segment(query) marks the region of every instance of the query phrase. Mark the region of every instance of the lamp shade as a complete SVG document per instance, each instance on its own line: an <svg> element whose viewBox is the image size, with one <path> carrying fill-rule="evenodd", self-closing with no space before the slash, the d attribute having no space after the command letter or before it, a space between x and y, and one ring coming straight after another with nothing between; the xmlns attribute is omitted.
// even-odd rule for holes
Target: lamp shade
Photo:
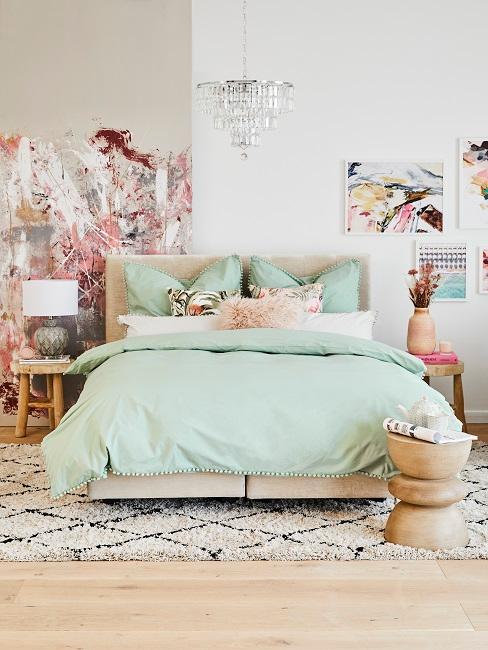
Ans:
<svg viewBox="0 0 488 650"><path fill-rule="evenodd" d="M24 316L55 316L74 315L78 314L78 280L49 280L33 280L23 281L23 312Z"/></svg>

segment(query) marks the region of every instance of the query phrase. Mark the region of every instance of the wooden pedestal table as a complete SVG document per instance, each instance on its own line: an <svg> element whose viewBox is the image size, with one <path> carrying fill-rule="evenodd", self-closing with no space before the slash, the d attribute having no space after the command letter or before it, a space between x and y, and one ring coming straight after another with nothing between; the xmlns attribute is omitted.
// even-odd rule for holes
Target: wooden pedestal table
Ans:
<svg viewBox="0 0 488 650"><path fill-rule="evenodd" d="M464 498L468 492L468 486L456 476L466 463L471 449L471 440L445 444L434 444L388 432L387 437L389 454L397 468L402 472L389 481L388 488L391 494L400 500L395 506L389 517L385 531L385 541L417 548L434 549L447 549L465 546L469 541L467 529L462 512L455 504Z"/></svg>
<svg viewBox="0 0 488 650"><path fill-rule="evenodd" d="M18 410L15 434L16 437L25 437L29 409L33 408L42 409L47 409L49 416L50 430L54 429L58 425L64 414L64 401L62 376L72 362L20 364L15 360L11 365L12 372L19 375L19 389ZM47 399L36 398L30 399L30 375L46 375Z"/></svg>
<svg viewBox="0 0 488 650"><path fill-rule="evenodd" d="M463 424L463 430L466 431L467 429L464 406L464 399L462 379L462 375L464 371L464 363L460 361L455 364L427 364L424 380L429 386L431 377L453 377L453 402L452 406L456 416Z"/></svg>

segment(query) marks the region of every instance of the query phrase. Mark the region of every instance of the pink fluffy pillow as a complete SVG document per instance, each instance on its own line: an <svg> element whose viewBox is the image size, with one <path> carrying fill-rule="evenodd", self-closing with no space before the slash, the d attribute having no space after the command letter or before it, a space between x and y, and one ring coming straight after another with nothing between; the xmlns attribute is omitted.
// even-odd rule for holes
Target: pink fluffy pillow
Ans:
<svg viewBox="0 0 488 650"><path fill-rule="evenodd" d="M217 327L221 329L273 328L294 329L297 325L299 320L303 315L303 308L301 302L281 297L268 297L259 299L247 298L237 296L221 302L219 319Z"/></svg>

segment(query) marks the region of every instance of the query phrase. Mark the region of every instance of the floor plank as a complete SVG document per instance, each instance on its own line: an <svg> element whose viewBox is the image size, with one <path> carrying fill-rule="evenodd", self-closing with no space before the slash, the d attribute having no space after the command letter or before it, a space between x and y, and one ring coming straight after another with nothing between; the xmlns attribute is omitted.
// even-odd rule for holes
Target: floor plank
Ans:
<svg viewBox="0 0 488 650"><path fill-rule="evenodd" d="M311 650L328 648L332 650L357 650L365 648L380 650L429 650L436 647L445 650L486 650L488 646L488 632L463 631L437 632L414 632L404 631L393 639L390 631L364 631L338 632L327 630L304 630L293 632L285 629L275 633L262 633L237 629L228 633L215 631L205 632L172 632L168 631L158 632L122 632L118 631L102 632L79 631L75 633L63 631L55 632L36 632L34 647L32 633L26 632L4 632L1 637L5 647L20 650L67 650L132 650L137 647L143 650L160 650L165 647L171 650L264 650L269 650L286 647L292 650Z"/></svg>
<svg viewBox="0 0 488 650"><path fill-rule="evenodd" d="M213 579L219 582L226 582L236 580L325 580L388 580L395 581L408 579L429 581L436 579L444 579L445 575L435 560L388 560L366 561L355 562L325 561L282 562L270 561L242 562L141 562L137 561L119 562L0 562L0 578L6 580L19 579L33 581L66 580L73 581L112 580L116 581L133 580L178 580Z"/></svg>
<svg viewBox="0 0 488 650"><path fill-rule="evenodd" d="M477 631L488 631L488 602L486 602L486 595L488 592L488 585L486 587L484 600L476 602L468 601L470 602L461 601L461 604L473 627Z"/></svg>
<svg viewBox="0 0 488 650"><path fill-rule="evenodd" d="M15 580L5 580L0 578L0 606L5 603L13 602L16 598L23 584L23 581L19 579Z"/></svg>
<svg viewBox="0 0 488 650"><path fill-rule="evenodd" d="M18 438L15 437L15 427L0 427L0 444L40 444L45 436L50 432L48 427L27 427L26 437Z"/></svg>
<svg viewBox="0 0 488 650"><path fill-rule="evenodd" d="M488 442L488 423L468 423L467 427L467 431L473 435L477 435L480 441Z"/></svg>
<svg viewBox="0 0 488 650"><path fill-rule="evenodd" d="M464 607L486 601L488 593L488 561L484 560L467 560L454 562L446 561L439 561L439 565L451 586L452 592ZM487 610L486 617L488 622L488 608ZM488 626L481 629L488 630Z"/></svg>
<svg viewBox="0 0 488 650"><path fill-rule="evenodd" d="M84 584L81 590L79 582L62 580L34 581L25 581L15 599L16 604L34 606L38 604L57 606L61 605L101 603L126 605L128 598L133 606L157 602L164 607L180 604L188 606L206 602L225 607L228 603L239 602L239 606L267 607L278 601L281 607L292 607L296 605L316 605L333 607L345 605L359 606L373 599L376 607L407 607L414 603L427 607L434 601L438 606L459 604L459 599L446 578L434 580L305 580L301 579L291 580L248 580L244 579L228 581L195 578L194 580L93 580Z"/></svg>
<svg viewBox="0 0 488 650"><path fill-rule="evenodd" d="M0 631L15 629L19 631L81 630L104 631L212 631L229 632L238 629L259 632L276 632L286 628L294 631L311 629L343 631L354 630L418 630L461 631L474 629L460 604L432 604L428 607L411 602L407 604L399 601L378 604L372 599L368 602L332 605L314 597L282 602L271 594L268 603L244 603L239 600L226 604L206 602L204 598L196 602L156 603L133 604L128 593L125 605L115 605L111 603L66 603L61 607L52 607L43 603L33 606L6 604L2 606L0 618Z"/></svg>

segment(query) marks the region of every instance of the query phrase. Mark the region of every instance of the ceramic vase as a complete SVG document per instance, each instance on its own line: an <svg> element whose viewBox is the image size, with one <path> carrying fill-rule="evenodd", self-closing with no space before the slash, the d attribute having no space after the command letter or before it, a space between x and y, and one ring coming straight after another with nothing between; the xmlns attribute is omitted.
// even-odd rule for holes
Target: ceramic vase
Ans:
<svg viewBox="0 0 488 650"><path fill-rule="evenodd" d="M435 351L436 339L435 325L434 321L430 315L428 308L419 308L415 307L414 314L409 318L407 338L407 350L412 354L428 355Z"/></svg>

